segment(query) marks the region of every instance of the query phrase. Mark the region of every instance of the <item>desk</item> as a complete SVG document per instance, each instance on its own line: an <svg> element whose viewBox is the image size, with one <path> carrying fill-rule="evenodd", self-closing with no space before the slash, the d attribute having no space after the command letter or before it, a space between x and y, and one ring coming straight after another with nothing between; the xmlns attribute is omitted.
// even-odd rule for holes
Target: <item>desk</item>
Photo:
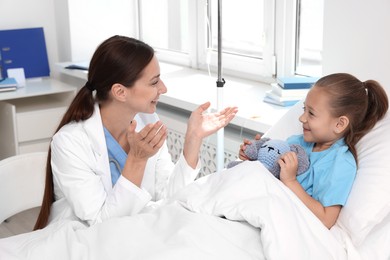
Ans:
<svg viewBox="0 0 390 260"><path fill-rule="evenodd" d="M18 88L16 91L4 92L0 92L0 160L10 156L29 152L40 151L47 151L49 142L53 134L69 104L78 89L71 86L53 79L44 79L39 81L27 81L25 87Z"/></svg>

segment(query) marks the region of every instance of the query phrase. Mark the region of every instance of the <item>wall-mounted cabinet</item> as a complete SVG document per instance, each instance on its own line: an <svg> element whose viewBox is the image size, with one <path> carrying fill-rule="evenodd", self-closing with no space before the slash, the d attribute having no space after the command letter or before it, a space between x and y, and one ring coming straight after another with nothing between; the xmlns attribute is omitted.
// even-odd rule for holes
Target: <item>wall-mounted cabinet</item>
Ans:
<svg viewBox="0 0 390 260"><path fill-rule="evenodd" d="M18 89L16 91L0 93L0 160L13 155L37 151L47 151L50 140L64 113L75 95L77 88L52 79L43 79L45 80L34 82L28 82L26 86Z"/></svg>

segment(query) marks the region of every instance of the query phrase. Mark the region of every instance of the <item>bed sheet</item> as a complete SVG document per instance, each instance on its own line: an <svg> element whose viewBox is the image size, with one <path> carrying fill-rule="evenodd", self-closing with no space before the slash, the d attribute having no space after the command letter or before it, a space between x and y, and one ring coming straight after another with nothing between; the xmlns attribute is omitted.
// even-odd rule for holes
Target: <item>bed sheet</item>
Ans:
<svg viewBox="0 0 390 260"><path fill-rule="evenodd" d="M177 259L317 259L348 259L345 249L331 233L295 196L267 171L263 165L257 162L245 162L234 167L202 178L186 187L168 200L160 202L158 206L148 208L140 215L112 219L88 228L79 222L70 222L54 224L42 230L0 240L0 259Z"/></svg>
<svg viewBox="0 0 390 260"><path fill-rule="evenodd" d="M192 213L175 203L157 209L150 213L146 213L131 217L116 218L88 228L77 222L62 223L41 231L17 236L0 243L0 259L84 259L172 259L264 259L261 246L259 230L243 222L232 221L203 214Z"/></svg>

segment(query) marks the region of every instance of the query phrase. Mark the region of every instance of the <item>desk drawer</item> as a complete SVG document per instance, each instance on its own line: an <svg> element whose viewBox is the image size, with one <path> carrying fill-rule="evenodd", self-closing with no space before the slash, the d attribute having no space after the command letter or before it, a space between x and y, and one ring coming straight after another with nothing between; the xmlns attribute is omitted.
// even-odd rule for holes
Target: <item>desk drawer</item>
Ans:
<svg viewBox="0 0 390 260"><path fill-rule="evenodd" d="M67 107L58 107L56 108L51 108L43 110L37 110L29 112L17 113L16 117L17 121L17 125L18 141L23 142L42 139L49 138L53 135L63 115L66 111Z"/></svg>

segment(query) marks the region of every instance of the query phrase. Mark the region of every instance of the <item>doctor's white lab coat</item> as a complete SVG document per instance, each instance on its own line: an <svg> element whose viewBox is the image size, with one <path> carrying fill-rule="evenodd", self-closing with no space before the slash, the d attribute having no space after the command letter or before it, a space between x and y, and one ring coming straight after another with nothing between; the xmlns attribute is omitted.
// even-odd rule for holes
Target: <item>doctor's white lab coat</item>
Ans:
<svg viewBox="0 0 390 260"><path fill-rule="evenodd" d="M182 153L177 163L173 164L166 144L152 157L148 161L140 189L121 175L116 184L112 186L108 155L99 106L96 103L93 117L81 122L73 122L62 127L53 137L51 144L51 161L53 176L55 200L51 208L50 223L65 219L70 220L80 220L90 225L101 222L109 218L136 214L142 210L149 201L155 201L170 196L181 188L194 180L199 171L199 164L195 170L189 167ZM159 117L155 114L139 114L134 118L137 122L137 131L143 128L146 124L156 122Z"/></svg>

